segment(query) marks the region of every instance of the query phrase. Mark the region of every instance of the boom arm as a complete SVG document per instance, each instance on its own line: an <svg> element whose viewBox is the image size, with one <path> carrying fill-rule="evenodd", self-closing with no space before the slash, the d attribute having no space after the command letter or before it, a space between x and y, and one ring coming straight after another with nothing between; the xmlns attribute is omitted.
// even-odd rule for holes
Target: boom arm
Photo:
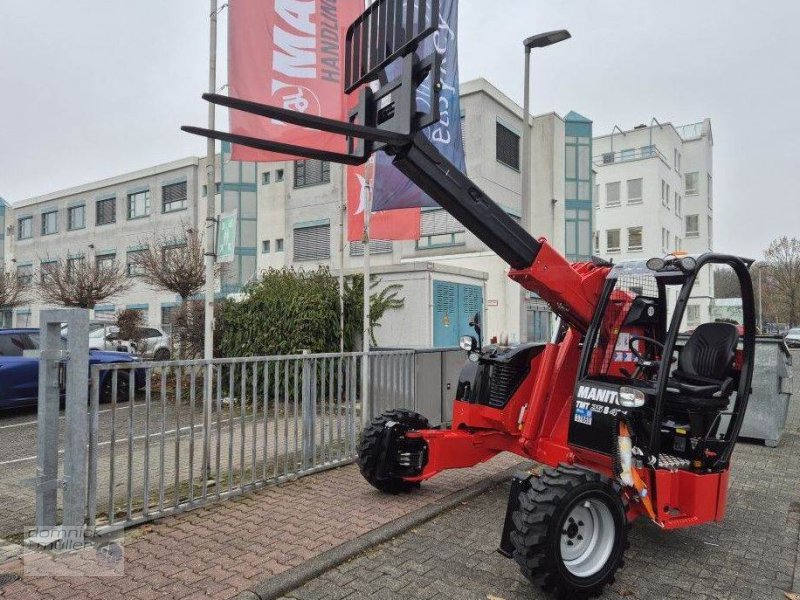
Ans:
<svg viewBox="0 0 800 600"><path fill-rule="evenodd" d="M340 121L234 98L210 94L202 96L208 101L234 109L313 129L347 136L348 153L334 152L194 127L182 127L188 132L259 149L345 164L363 164L378 149L394 157L392 164L511 266L510 277L548 302L556 314L583 333L588 328L607 268L591 263L571 264L544 239L536 240L472 181L440 153L420 130L439 120L440 85L422 84L428 81L438 82L441 64L435 48L426 58L418 57L419 44L438 29L438 0L415 4L398 0L378 0L348 29L345 60L349 70L345 86L348 94L362 84L381 79L390 61L400 61L399 76L375 91L366 86L361 88L358 104L351 112L349 121ZM416 98L424 92L429 112L420 112L416 107Z"/></svg>

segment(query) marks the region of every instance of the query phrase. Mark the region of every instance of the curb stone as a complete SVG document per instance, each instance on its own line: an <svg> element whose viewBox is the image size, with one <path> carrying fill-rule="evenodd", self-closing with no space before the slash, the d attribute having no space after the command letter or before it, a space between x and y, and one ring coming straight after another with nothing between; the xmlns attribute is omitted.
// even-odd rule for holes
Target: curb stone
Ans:
<svg viewBox="0 0 800 600"><path fill-rule="evenodd" d="M318 555L299 566L269 578L254 587L235 596L235 600L277 600L289 592L371 548L424 523L468 500L480 495L509 480L516 471L534 464L529 461L522 461L516 465L484 480L438 500L418 510L412 512L349 541L345 542Z"/></svg>

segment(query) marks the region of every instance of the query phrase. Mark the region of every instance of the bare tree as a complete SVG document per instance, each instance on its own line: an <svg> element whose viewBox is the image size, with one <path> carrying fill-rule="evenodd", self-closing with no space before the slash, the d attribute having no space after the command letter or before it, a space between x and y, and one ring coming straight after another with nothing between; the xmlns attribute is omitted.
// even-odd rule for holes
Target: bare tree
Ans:
<svg viewBox="0 0 800 600"><path fill-rule="evenodd" d="M199 292L205 284L204 255L204 246L202 238L196 230L189 228L182 231L180 237L177 238L166 233L155 233L142 244L144 248L134 254L132 261L143 280L154 289L175 293L184 301Z"/></svg>
<svg viewBox="0 0 800 600"><path fill-rule="evenodd" d="M787 322L791 326L797 325L800 320L800 239L783 236L773 241L764 254L766 263L764 273L770 297L770 305L776 317Z"/></svg>
<svg viewBox="0 0 800 600"><path fill-rule="evenodd" d="M8 272L4 269L0 269L0 307L8 309L17 307L29 303L29 285L20 278L16 274Z"/></svg>
<svg viewBox="0 0 800 600"><path fill-rule="evenodd" d="M41 265L40 279L36 286L42 299L47 303L70 307L92 309L99 303L127 291L132 286L121 266L116 259L97 262L81 256L45 262Z"/></svg>

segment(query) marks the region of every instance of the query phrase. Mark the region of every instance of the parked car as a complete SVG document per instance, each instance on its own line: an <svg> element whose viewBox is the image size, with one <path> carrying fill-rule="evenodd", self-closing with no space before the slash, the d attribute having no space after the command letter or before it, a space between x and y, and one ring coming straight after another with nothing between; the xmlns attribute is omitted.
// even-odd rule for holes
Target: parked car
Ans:
<svg viewBox="0 0 800 600"><path fill-rule="evenodd" d="M171 357L171 350L172 346L170 336L159 328L149 326L141 328L137 341L133 342L132 346L135 353L147 359L151 359L157 361L168 361Z"/></svg>
<svg viewBox="0 0 800 600"><path fill-rule="evenodd" d="M90 323L89 343L90 349L119 351L137 355L149 360L164 361L171 359L171 340L169 335L159 328L149 326L140 328L137 340L120 339L119 328L115 325L99 322Z"/></svg>
<svg viewBox="0 0 800 600"><path fill-rule="evenodd" d="M25 356L25 351L34 351L39 349L39 329L19 328L0 330L0 410L37 406L38 398L39 359L35 356ZM115 351L90 350L89 359L90 365L97 364L127 363L139 360L129 354ZM112 386L111 371L103 371L100 383L101 401L111 400ZM126 399L129 392L127 377L118 377L117 394L118 399ZM135 383L137 388L144 384L144 372L137 370L135 376ZM63 342L66 348L66 339L62 337Z"/></svg>
<svg viewBox="0 0 800 600"><path fill-rule="evenodd" d="M800 348L800 327L790 329L784 338L786 345L791 348Z"/></svg>

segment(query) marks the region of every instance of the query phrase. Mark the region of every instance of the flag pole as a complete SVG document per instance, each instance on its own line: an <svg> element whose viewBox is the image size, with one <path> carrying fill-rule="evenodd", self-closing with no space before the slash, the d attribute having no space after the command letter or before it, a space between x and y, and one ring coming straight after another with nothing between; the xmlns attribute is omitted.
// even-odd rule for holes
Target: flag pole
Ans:
<svg viewBox="0 0 800 600"><path fill-rule="evenodd" d="M215 286L214 276L215 258L215 219L216 215L215 198L216 191L215 180L215 162L216 148L214 139L207 138L206 192L205 246L205 299L204 322L204 359L206 363L206 372L204 380L204 407L203 416L205 437L203 461L204 465L204 493L210 474L210 446L208 435L211 417L211 403L213 364L213 345L214 292ZM218 13L217 0L210 0L209 89L209 93L216 93L217 31L217 19ZM215 105L208 102L208 129L215 130Z"/></svg>
<svg viewBox="0 0 800 600"><path fill-rule="evenodd" d="M370 419L370 400L369 396L370 366L369 354L370 344L370 225L372 206L372 184L369 174L369 163L365 171L366 184L365 185L366 193L364 213L364 231L362 240L363 246L363 336L362 349L363 353L362 374L362 423L365 427Z"/></svg>
<svg viewBox="0 0 800 600"><path fill-rule="evenodd" d="M339 282L340 334L340 353L344 354L344 312L345 308L344 303L344 260L345 240L344 221L347 208L347 166L341 165L342 175L342 200L340 204L339 219L339 232L340 236L339 243Z"/></svg>

